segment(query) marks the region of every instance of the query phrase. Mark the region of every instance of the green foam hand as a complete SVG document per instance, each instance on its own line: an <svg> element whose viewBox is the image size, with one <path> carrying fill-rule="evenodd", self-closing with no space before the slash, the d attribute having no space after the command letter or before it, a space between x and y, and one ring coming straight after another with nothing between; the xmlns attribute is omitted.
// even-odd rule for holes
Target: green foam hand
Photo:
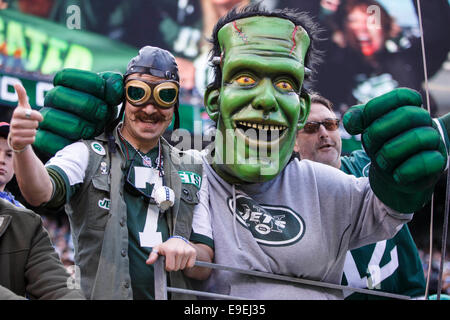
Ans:
<svg viewBox="0 0 450 320"><path fill-rule="evenodd" d="M349 109L343 117L343 123L346 130L353 135L360 134L363 146L371 161L369 176L371 187L378 198L391 208L404 213L414 212L423 207L430 199L435 185L445 168L447 160L447 154L444 143L439 133L433 126L431 117L427 111L421 108L422 102L421 95L416 91L406 88L399 88L371 100L364 105L358 105Z"/></svg>
<svg viewBox="0 0 450 320"><path fill-rule="evenodd" d="M120 73L111 72L95 73L88 71L73 69L63 69L56 74L53 81L54 88L45 95L44 107L40 111L44 119L40 124L34 145L38 150L50 156L66 146L80 139L90 139L102 133L106 125L115 119L118 113L118 105L122 103L124 94L123 78Z"/></svg>

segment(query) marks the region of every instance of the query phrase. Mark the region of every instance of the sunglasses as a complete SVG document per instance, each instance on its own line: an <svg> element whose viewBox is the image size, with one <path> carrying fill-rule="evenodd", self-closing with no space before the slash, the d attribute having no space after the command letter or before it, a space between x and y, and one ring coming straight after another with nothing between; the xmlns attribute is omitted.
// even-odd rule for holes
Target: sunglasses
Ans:
<svg viewBox="0 0 450 320"><path fill-rule="evenodd" d="M157 106L166 109L172 107L177 101L179 90L179 84L175 81L167 80L155 82L151 82L143 80L131 79L126 82L125 86L126 100L134 106L145 106L152 100L156 102Z"/></svg>
<svg viewBox="0 0 450 320"><path fill-rule="evenodd" d="M340 120L338 119L333 119L329 118L331 119L326 119L323 121L317 122L319 121L314 121L306 122L306 123L303 128L304 132L308 134L313 134L318 132L320 128L320 124L324 126L326 130L330 131L334 131L338 129Z"/></svg>

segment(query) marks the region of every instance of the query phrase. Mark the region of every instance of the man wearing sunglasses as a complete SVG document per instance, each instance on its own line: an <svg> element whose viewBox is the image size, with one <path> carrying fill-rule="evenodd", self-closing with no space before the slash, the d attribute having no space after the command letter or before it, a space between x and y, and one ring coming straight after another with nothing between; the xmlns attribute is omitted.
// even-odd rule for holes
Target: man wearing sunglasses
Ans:
<svg viewBox="0 0 450 320"><path fill-rule="evenodd" d="M418 298L424 297L426 283L419 253L406 223L393 238L352 250L347 253L344 269L343 284L359 288L378 290ZM294 148L300 158L322 163L331 166L358 177L367 176L371 160L363 150L354 151L350 156L341 157L341 138L339 130L339 119L335 118L332 103L327 99L318 94L312 94L311 99L311 110L304 128L298 131ZM349 292L345 293L347 299L377 299L377 296Z"/></svg>
<svg viewBox="0 0 450 320"><path fill-rule="evenodd" d="M336 168L340 168L341 164L340 158L342 145L339 129L339 121L334 113L328 107L325 100L320 95L311 95L311 108L309 116L303 128L297 132L296 140L294 148L294 151L300 154L302 159L308 159L314 161L328 164Z"/></svg>
<svg viewBox="0 0 450 320"><path fill-rule="evenodd" d="M92 73L80 73L76 70L66 70L55 77L55 83L73 83L72 87L56 87L62 98L56 101L46 100L55 107L50 114L42 111L46 118L59 119L60 127L44 132L49 137L46 141L58 145L58 130L89 130L88 126L74 124L64 107L70 106L78 96L76 90L92 93L79 104L80 116L87 117L82 108L93 108L94 117L100 114L99 125L104 126L110 116L102 99L107 101L115 98L114 105L124 96L123 104L118 117L107 125L104 133L93 139L80 141L69 145L61 150L43 166L29 145L35 140L37 126L40 122L43 131L46 127L42 115L29 107L24 87L15 86L20 101L12 116L9 144L15 154L14 163L17 174L17 181L24 196L30 204L36 206L43 205L50 209L65 206L71 226L75 249L75 262L81 270L81 286L88 299L154 299L153 264L160 254L165 256L165 269L170 272L170 284L187 289L190 283L184 276L200 279L208 277L208 269L194 267L195 260L212 261L213 251L208 217L193 216L193 208L198 202L198 194L202 181L202 166L167 143L162 136L175 116L175 127L178 127L178 95L179 83L178 68L174 58L168 51L146 45L129 63L123 79L112 74L102 77ZM188 157L191 161L179 161L182 156ZM184 296L173 294L174 299Z"/></svg>

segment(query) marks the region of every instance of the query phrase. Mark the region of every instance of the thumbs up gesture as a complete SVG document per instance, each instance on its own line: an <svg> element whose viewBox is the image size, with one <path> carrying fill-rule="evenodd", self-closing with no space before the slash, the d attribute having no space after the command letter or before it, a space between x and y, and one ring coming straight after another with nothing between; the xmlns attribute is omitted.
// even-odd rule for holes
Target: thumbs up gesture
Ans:
<svg viewBox="0 0 450 320"><path fill-rule="evenodd" d="M18 104L13 113L10 124L10 132L8 138L8 143L14 152L22 152L29 145L34 143L37 129L40 123L43 119L42 115L37 111L32 109L29 103L25 88L20 84L16 84L14 87L18 96Z"/></svg>

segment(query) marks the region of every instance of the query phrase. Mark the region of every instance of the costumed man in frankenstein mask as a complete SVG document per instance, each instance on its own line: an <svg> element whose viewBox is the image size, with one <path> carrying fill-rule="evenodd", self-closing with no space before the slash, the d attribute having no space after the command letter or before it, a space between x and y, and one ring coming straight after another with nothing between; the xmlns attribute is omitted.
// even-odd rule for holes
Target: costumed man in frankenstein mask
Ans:
<svg viewBox="0 0 450 320"><path fill-rule="evenodd" d="M343 120L348 131L360 133L367 153L372 160L369 179L349 176L334 168L310 161L291 160L297 130L303 126L308 116L310 105L309 95L303 87L304 80L308 79L316 58L314 46L317 36L317 29L306 14L288 9L269 12L257 5L251 5L240 10L232 10L218 22L213 33L212 41L214 46L211 58L215 71L215 80L207 89L204 100L209 115L217 124L215 141L203 155L203 181L199 203L194 214L209 215L214 236L215 262L230 266L340 284L346 252L350 249L393 236L400 227L412 218L412 213L429 200L435 183L445 168L447 157L444 144L429 115L420 108L421 98L416 92L406 89L398 90L351 109ZM215 269L203 287L208 291L255 299L342 299L342 292L338 290L266 280ZM44 146L45 131L38 145ZM87 92L79 92L79 96L88 96ZM392 148L399 143L403 148ZM393 149L401 152L385 152Z"/></svg>
<svg viewBox="0 0 450 320"><path fill-rule="evenodd" d="M213 254L211 236L203 232L202 224L211 225L204 217L193 216L193 209L198 200L196 195L201 185L202 165L179 163L180 151L173 148L161 137L175 116L177 124L179 78L177 65L172 53L156 47L146 46L130 61L125 76L108 72L101 75L84 73L77 70L65 70L56 75L54 83L73 83L75 88L57 86L53 96L48 96L47 103L56 107L49 113L42 109L45 119L41 124L44 129L49 121L54 125L54 133L48 133L52 142L45 145L54 150L62 144L57 130L78 130L81 138L99 134L96 138L73 143L62 149L44 165L36 156L30 146L36 136L35 128L43 116L38 112L30 109L23 86L15 86L19 96L19 104L12 116L9 142L14 152L14 164L20 189L27 201L34 206L43 205L49 208L58 208L65 204L71 227L75 249L75 263L81 270L81 286L88 299L154 299L154 282L153 265L159 254L166 257L165 269L169 271L171 284L189 288L187 276L200 279L208 276L208 269L194 267L195 259L211 261ZM91 118L97 127L88 127L70 117L66 108L74 107L81 117ZM118 109L107 107L123 100L125 86L126 92L120 115L100 134L106 123ZM97 93L97 97L82 98L74 89ZM199 179L187 180L185 176L193 176Z"/></svg>
<svg viewBox="0 0 450 320"><path fill-rule="evenodd" d="M364 106L355 107L344 119L346 126L354 131L361 129L366 149L374 164L371 168L370 179L357 179L310 161L290 160L298 124L300 129L306 121L310 106L309 97L303 88L306 67L313 68L315 27L305 15L289 11L274 13L261 12L252 7L239 13L233 11L219 21L212 36L214 47L212 54L215 65L215 80L208 88L205 95L205 104L210 116L217 124L215 147L206 158L204 170L208 178L209 192L209 207L214 232L215 262L229 266L274 273L339 284L347 250L392 237L408 218L408 213L423 205L429 198L433 183L445 167L446 159L445 148L426 111L420 108L421 96L412 90L401 89L373 100ZM329 299L342 298L342 292L328 289L255 278L226 271L214 270L205 287L209 291L256 299Z"/></svg>

